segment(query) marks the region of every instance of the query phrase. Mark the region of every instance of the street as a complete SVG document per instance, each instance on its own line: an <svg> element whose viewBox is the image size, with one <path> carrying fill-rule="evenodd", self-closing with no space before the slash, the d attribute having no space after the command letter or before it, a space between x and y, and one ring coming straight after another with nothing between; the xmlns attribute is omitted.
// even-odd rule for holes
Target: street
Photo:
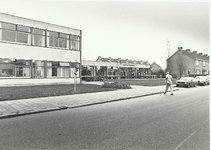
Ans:
<svg viewBox="0 0 211 150"><path fill-rule="evenodd" d="M198 86L195 88L182 88L178 91L174 92L175 96L171 96L170 93L165 94L160 94L132 99L77 108L45 113L17 117L0 120L0 146L2 150L81 150L120 150L124 149L133 150L209 150L209 86Z"/></svg>

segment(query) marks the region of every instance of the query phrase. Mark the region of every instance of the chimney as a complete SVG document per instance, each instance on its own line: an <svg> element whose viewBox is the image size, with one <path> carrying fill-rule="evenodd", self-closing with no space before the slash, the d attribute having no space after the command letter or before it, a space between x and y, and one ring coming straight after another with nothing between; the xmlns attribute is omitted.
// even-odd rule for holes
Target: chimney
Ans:
<svg viewBox="0 0 211 150"><path fill-rule="evenodd" d="M98 56L97 60L95 61L100 61L101 60L101 56Z"/></svg>
<svg viewBox="0 0 211 150"><path fill-rule="evenodd" d="M186 49L187 52L190 52L190 49Z"/></svg>
<svg viewBox="0 0 211 150"><path fill-rule="evenodd" d="M178 50L183 50L183 47L178 47Z"/></svg>
<svg viewBox="0 0 211 150"><path fill-rule="evenodd" d="M197 51L193 51L194 54L197 54Z"/></svg>

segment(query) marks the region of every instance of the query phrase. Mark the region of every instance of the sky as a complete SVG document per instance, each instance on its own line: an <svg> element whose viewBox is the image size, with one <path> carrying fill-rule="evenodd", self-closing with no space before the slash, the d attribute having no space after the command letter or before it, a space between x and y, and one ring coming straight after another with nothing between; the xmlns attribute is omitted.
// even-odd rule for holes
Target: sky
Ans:
<svg viewBox="0 0 211 150"><path fill-rule="evenodd" d="M82 1L60 0L0 0L0 12L22 17L46 22L78 29L82 30L82 60L91 60L95 61L99 56L135 60L147 61L151 63L155 62L165 70L166 64L166 59L177 51L177 47L183 47L183 49L187 49L210 55L209 39L210 1L172 1L168 2L154 1L129 0L103 1L99 0L91 1L86 0ZM170 44L169 50L168 52L167 39Z"/></svg>

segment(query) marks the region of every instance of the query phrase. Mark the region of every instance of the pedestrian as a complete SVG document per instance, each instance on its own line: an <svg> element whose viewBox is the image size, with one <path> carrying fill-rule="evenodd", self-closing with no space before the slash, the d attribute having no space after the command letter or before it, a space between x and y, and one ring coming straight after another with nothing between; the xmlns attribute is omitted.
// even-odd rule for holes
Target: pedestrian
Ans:
<svg viewBox="0 0 211 150"><path fill-rule="evenodd" d="M164 94L166 94L166 92L167 92L169 87L170 87L171 93L171 95L175 95L173 93L172 84L173 80L172 75L168 74L170 73L168 72L167 71L165 80L166 84L166 88Z"/></svg>

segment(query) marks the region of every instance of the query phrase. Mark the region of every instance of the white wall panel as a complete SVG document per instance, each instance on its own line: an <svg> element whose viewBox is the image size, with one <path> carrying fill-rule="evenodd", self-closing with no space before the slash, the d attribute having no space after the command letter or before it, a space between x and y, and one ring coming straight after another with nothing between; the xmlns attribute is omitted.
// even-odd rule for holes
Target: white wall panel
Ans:
<svg viewBox="0 0 211 150"><path fill-rule="evenodd" d="M75 62L76 59L78 63L79 61L80 63L80 51L76 51L57 49L47 48L41 47L29 46L13 44L4 43L0 43L0 54L1 58L9 58L22 59L26 59L43 60L62 61L66 61L71 62L69 61Z"/></svg>
<svg viewBox="0 0 211 150"><path fill-rule="evenodd" d="M0 20L3 21L12 23L17 24L24 25L26 26L39 28L44 29L55 31L71 34L78 35L79 37L80 33L80 30L71 28L58 25L48 23L35 20L25 18L11 15L6 14L2 13L0 13Z"/></svg>

